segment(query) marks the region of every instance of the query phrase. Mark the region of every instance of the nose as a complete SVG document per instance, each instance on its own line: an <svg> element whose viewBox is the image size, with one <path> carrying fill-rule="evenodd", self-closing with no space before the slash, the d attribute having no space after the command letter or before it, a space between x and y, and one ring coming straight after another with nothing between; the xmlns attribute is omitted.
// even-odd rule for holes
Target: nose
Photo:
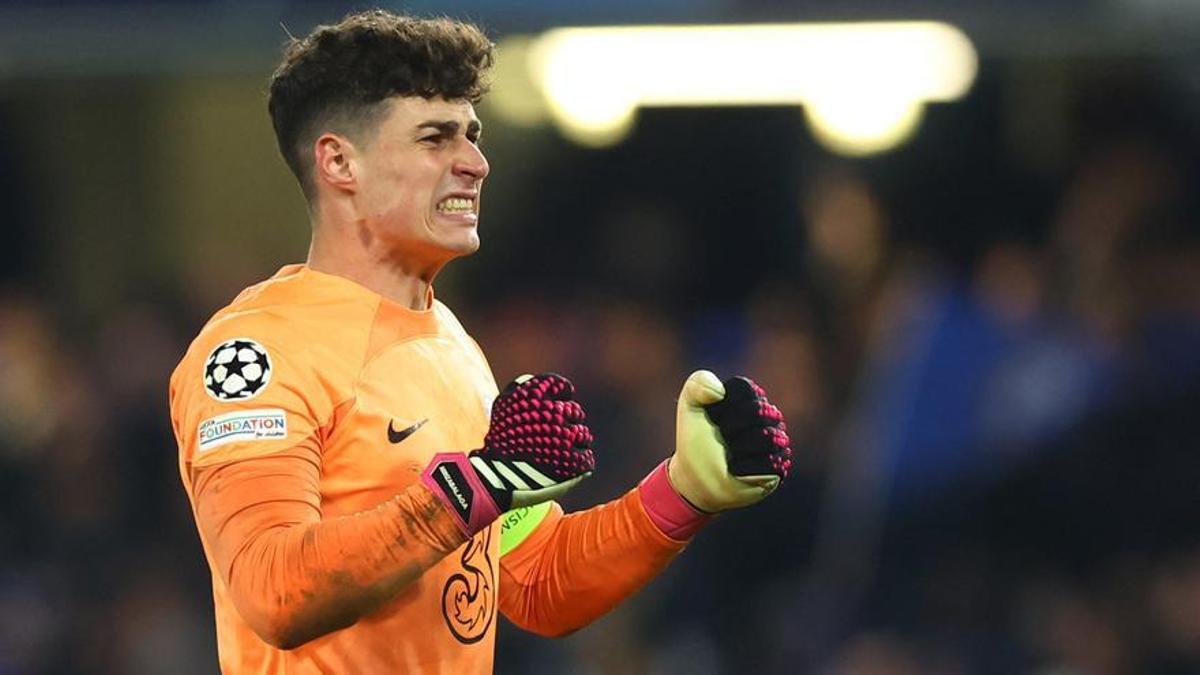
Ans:
<svg viewBox="0 0 1200 675"><path fill-rule="evenodd" d="M490 171L490 166L479 145L464 140L462 144L464 148L456 159L454 170L455 175L467 178L476 181L481 180L487 176Z"/></svg>

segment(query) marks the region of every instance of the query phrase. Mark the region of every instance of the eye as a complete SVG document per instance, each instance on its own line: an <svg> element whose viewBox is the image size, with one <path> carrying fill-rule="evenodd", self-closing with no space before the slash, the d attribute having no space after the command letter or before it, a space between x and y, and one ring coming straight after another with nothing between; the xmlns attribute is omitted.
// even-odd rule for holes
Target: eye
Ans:
<svg viewBox="0 0 1200 675"><path fill-rule="evenodd" d="M440 144L445 140L445 136L439 133L420 138L420 142L425 143L436 144Z"/></svg>

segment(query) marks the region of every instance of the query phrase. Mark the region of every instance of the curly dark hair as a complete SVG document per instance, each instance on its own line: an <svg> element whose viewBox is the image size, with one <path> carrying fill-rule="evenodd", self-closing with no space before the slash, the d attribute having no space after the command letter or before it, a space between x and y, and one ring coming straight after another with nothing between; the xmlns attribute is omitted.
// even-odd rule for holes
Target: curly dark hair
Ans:
<svg viewBox="0 0 1200 675"><path fill-rule="evenodd" d="M317 26L306 38L291 41L285 49L284 58L270 79L268 108L282 155L309 199L313 199L311 146L321 134L331 130L361 141L365 132L372 131L386 107L383 102L394 96L440 97L477 103L488 90L484 76L493 63L493 45L475 25L446 18L425 19L399 15L383 10L371 10L346 16L338 24Z"/></svg>

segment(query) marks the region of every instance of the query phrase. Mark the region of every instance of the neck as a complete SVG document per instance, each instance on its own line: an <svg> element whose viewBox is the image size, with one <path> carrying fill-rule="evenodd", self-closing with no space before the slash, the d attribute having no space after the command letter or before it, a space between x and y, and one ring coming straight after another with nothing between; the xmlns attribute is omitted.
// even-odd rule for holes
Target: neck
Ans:
<svg viewBox="0 0 1200 675"><path fill-rule="evenodd" d="M445 263L425 264L399 256L382 242L362 223L322 219L319 214L314 214L313 234L306 264L310 269L347 278L402 306L420 311L428 309L428 295L433 279Z"/></svg>

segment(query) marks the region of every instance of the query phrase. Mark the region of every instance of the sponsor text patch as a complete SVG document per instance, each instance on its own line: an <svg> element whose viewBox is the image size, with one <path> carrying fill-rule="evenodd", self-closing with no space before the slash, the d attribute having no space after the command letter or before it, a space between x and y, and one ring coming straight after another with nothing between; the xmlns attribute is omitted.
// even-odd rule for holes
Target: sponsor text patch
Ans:
<svg viewBox="0 0 1200 675"><path fill-rule="evenodd" d="M202 452L233 442L263 440L283 438L287 436L287 424L285 412L281 409L252 409L229 413L210 418L200 423L198 430L198 450Z"/></svg>

